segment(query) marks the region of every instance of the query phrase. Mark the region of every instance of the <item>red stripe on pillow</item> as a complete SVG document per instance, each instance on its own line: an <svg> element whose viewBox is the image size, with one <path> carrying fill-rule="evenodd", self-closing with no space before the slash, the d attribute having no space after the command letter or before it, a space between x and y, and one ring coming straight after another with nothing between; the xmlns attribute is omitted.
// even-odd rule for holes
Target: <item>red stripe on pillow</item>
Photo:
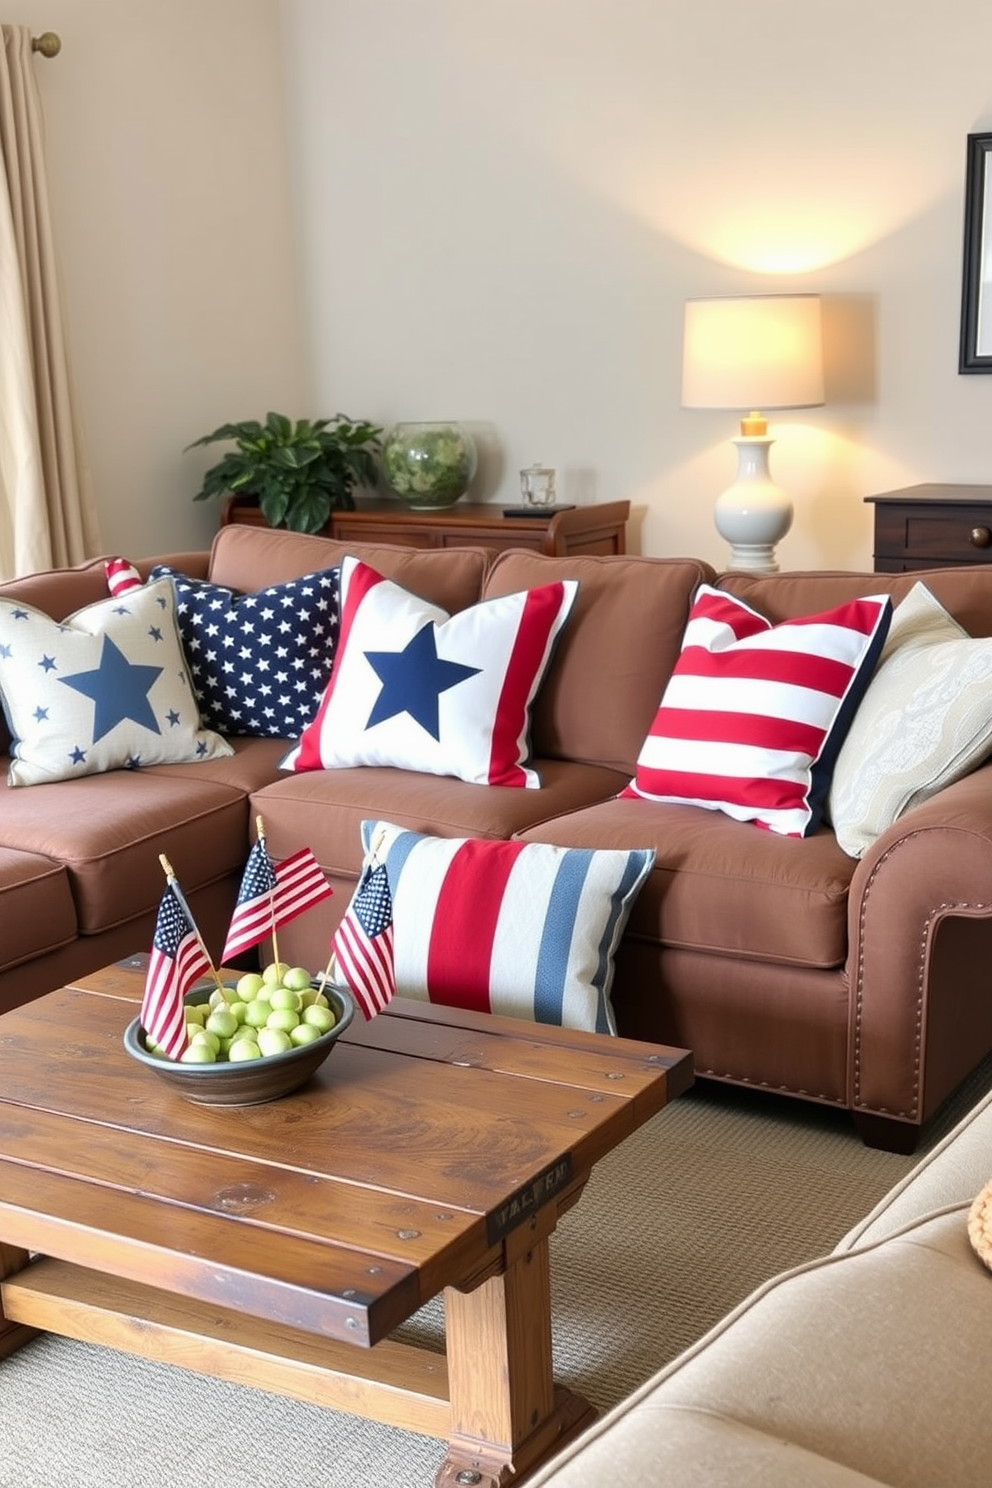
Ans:
<svg viewBox="0 0 992 1488"><path fill-rule="evenodd" d="M799 627L830 623L830 615L837 616L836 625L846 631L856 631L867 637L871 637L877 629L879 600L885 597L876 595L847 601L832 612L797 617L782 623L786 625Z"/></svg>
<svg viewBox="0 0 992 1488"><path fill-rule="evenodd" d="M372 589L384 580L378 572L359 562L354 566L342 597L337 655L343 656L348 637L361 602ZM324 721L334 690L338 671L333 669L312 723L301 736L293 768L299 772L322 769L321 743Z"/></svg>
<svg viewBox="0 0 992 1488"><path fill-rule="evenodd" d="M665 708L663 717L656 715L649 737L670 738L708 742L719 739L761 748L798 753L814 757L821 747L825 732L823 727L801 721L744 713L671 708Z"/></svg>
<svg viewBox="0 0 992 1488"><path fill-rule="evenodd" d="M515 862L526 844L468 840L459 847L446 871L436 903L427 959L427 983L431 1001L489 1013L492 947L508 881Z"/></svg>
<svg viewBox="0 0 992 1488"><path fill-rule="evenodd" d="M747 808L759 808L765 811L789 811L802 808L806 802L807 792L798 782L782 777L742 777L665 769L657 794L659 798L691 799ZM647 788L650 793L650 772L645 772L648 783Z"/></svg>
<svg viewBox="0 0 992 1488"><path fill-rule="evenodd" d="M526 737L529 696L535 678L541 674L541 664L547 650L550 634L560 612L565 592L562 583L554 583L528 591L501 689L493 727L489 774L489 784L520 785L525 783L524 771L518 763L508 768L499 762L519 757L521 741Z"/></svg>
<svg viewBox="0 0 992 1488"><path fill-rule="evenodd" d="M690 623L704 621L708 624L718 624L726 627L737 640L771 629L771 623L740 600L733 599L727 594L706 588L701 589L692 607Z"/></svg>
<svg viewBox="0 0 992 1488"><path fill-rule="evenodd" d="M765 683L780 683L841 697L847 689L855 669L847 662L809 651L797 652L766 645L752 648L745 646L732 651L711 653L695 646L688 648L680 654L678 670L681 675L726 679L753 680Z"/></svg>

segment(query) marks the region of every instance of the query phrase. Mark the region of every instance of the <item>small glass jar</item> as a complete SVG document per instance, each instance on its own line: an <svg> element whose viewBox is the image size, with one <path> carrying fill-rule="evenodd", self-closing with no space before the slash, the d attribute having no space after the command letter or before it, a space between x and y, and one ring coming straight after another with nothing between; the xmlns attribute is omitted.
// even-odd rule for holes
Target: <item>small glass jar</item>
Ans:
<svg viewBox="0 0 992 1488"><path fill-rule="evenodd" d="M382 470L389 487L414 510L436 510L452 506L465 494L477 470L477 450L471 434L460 423L447 421L398 422L387 435L382 446Z"/></svg>
<svg viewBox="0 0 992 1488"><path fill-rule="evenodd" d="M556 472L554 468L535 464L520 471L521 496L524 506L540 509L554 506L556 498Z"/></svg>

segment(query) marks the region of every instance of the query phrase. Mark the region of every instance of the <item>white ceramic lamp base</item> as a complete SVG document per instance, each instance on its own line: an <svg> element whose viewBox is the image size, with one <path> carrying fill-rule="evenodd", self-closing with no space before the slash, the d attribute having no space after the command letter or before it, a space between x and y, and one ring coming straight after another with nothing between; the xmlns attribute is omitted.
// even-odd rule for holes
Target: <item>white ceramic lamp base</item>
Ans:
<svg viewBox="0 0 992 1488"><path fill-rule="evenodd" d="M737 480L717 498L714 514L715 525L720 534L731 546L729 569L776 573L775 544L785 536L792 524L793 507L788 495L771 480L769 469L769 451L774 439L763 436L740 436L732 441L738 449Z"/></svg>

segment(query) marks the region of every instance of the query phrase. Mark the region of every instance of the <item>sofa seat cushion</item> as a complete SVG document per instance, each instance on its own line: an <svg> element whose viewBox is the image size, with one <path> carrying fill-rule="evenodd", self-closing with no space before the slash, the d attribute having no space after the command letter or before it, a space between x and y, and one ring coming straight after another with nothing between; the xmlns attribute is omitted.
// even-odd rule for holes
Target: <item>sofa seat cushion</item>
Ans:
<svg viewBox="0 0 992 1488"><path fill-rule="evenodd" d="M41 855L64 864L76 909L80 934L93 934L124 923L151 910L161 899L165 881L158 854L166 853L185 892L241 872L248 852L248 797L233 787L194 778L195 765L186 773L165 774L121 771L23 790L0 785L0 846Z"/></svg>
<svg viewBox="0 0 992 1488"><path fill-rule="evenodd" d="M66 871L60 864L47 857L0 847L0 968L5 969L71 943L77 936L76 914Z"/></svg>
<svg viewBox="0 0 992 1488"><path fill-rule="evenodd" d="M715 577L704 561L616 556L584 556L556 558L511 549L497 556L485 581L484 598L500 597L560 579L578 580L577 597L534 706L532 735L535 754L608 765L632 777L638 754L678 654L693 595L699 585Z"/></svg>
<svg viewBox="0 0 992 1488"><path fill-rule="evenodd" d="M200 782L206 781L233 789L245 795L283 777L280 763L292 741L283 739L234 737L229 740L233 751L231 756L186 764L161 765L149 768L145 773L150 776L166 776Z"/></svg>
<svg viewBox="0 0 992 1488"><path fill-rule="evenodd" d="M805 839L788 838L697 808L620 797L523 830L525 840L598 848L653 848L657 862L632 911L626 934L674 947L794 965L827 968L842 965L847 956L847 907L849 886L855 865L825 829Z"/></svg>
<svg viewBox="0 0 992 1488"><path fill-rule="evenodd" d="M361 824L364 820L382 818L411 830L442 836L509 837L540 820L605 800L625 782L616 772L600 767L541 760L536 762L543 783L540 790L508 790L472 785L453 779L383 767L366 767L292 774L252 794L251 811L263 816L270 852L279 860L303 845L310 845L321 864L334 877L356 880L362 864Z"/></svg>

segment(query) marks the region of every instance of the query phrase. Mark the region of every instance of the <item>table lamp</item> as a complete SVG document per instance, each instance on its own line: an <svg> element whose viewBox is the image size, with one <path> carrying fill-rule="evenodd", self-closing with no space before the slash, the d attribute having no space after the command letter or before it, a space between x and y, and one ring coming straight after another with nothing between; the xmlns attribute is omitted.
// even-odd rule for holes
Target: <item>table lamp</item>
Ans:
<svg viewBox="0 0 992 1488"><path fill-rule="evenodd" d="M741 410L740 436L733 441L738 450L737 480L717 498L714 516L717 531L731 546L731 569L776 572L775 546L790 528L794 511L789 497L770 477L769 462L770 438L763 410L820 406L824 401L820 297L814 294L766 295L692 299L686 302L683 345L682 407Z"/></svg>

